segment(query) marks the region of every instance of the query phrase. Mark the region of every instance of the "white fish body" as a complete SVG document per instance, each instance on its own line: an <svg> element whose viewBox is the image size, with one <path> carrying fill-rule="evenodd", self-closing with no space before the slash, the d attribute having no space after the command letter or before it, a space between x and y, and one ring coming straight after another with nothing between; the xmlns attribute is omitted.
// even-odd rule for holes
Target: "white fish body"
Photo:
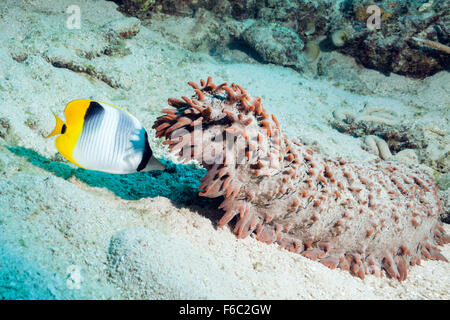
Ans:
<svg viewBox="0 0 450 320"><path fill-rule="evenodd" d="M67 127L61 130L61 136L56 139L65 139L55 142L59 151L75 164L87 169L117 174L122 174L164 169L163 165L153 156L148 141L148 136L146 130L136 118L127 112L115 106L106 103L87 100L74 100L66 108L66 118L70 117L77 118L62 125Z"/></svg>

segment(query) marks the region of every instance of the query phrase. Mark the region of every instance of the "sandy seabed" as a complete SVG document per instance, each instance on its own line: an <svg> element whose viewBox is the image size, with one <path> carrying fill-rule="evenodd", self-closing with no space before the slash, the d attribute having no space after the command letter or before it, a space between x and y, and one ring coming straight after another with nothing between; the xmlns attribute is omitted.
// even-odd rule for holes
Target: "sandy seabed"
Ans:
<svg viewBox="0 0 450 320"><path fill-rule="evenodd" d="M44 138L54 127L53 111L61 116L66 103L78 97L110 102L128 110L139 118L152 136L151 125L167 103L167 98L192 94L187 82L213 76L214 82L235 82L246 88L251 95L262 97L265 108L276 115L284 132L291 137L313 144L331 157L341 156L352 161L367 161L376 157L361 148L362 140L338 132L330 126L334 110L341 109L357 112L367 105L393 111L404 121L416 121L429 128L430 140L435 137L437 151L449 147L448 108L450 75L445 71L424 80L413 80L397 75L385 76L375 71L358 68L352 59L335 53L329 53L339 63L340 79L314 77L271 64L219 63L207 54L187 51L133 18L124 17L112 2L87 0L79 2L82 15L81 29L67 29L65 25L68 15L65 11L72 1L5 1L0 3L0 254L0 298L13 299L261 299L450 299L450 263L424 260L420 266L410 268L407 280L402 282L369 276L362 280L340 270L331 270L316 262L249 238L238 240L228 227L217 229L218 210L216 202L197 197L199 180L205 172L194 164L178 165L159 140L152 138L150 143L156 155L168 162L169 172L126 175L111 175L74 168L58 155L52 140ZM139 28L137 35L129 39L114 39L113 29L124 25ZM444 256L450 257L450 245L443 248ZM358 89L357 82L365 83L365 89Z"/></svg>

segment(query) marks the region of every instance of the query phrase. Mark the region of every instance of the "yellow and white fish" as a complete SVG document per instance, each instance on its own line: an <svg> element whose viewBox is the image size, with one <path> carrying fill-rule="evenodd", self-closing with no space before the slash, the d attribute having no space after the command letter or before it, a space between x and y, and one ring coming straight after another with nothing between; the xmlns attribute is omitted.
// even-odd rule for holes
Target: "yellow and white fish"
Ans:
<svg viewBox="0 0 450 320"><path fill-rule="evenodd" d="M122 174L165 169L164 165L155 158L149 145L147 132L138 120L127 112L111 104L89 100L82 99L69 102L64 110L66 122L62 121L55 113L56 125L49 137L59 135L55 141L56 148L67 160L82 168L117 174Z"/></svg>

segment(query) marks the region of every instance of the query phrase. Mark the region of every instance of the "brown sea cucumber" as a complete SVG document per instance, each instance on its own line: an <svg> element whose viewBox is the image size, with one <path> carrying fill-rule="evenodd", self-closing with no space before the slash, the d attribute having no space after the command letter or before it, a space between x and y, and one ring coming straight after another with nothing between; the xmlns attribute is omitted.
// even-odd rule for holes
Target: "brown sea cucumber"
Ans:
<svg viewBox="0 0 450 320"><path fill-rule="evenodd" d="M442 210L435 181L417 167L400 163L379 160L360 164L331 159L281 134L277 119L262 107L261 99L252 97L239 85L213 84L210 76L207 81L201 80L200 84L189 82L196 93L191 98L169 99L169 104L176 109L164 109L165 114L157 119L154 125L157 137L163 137L171 152L176 152L179 159L185 162L196 158L208 172L201 180L201 196L225 198L219 208L225 211L219 223L220 228L235 219L233 231L239 239L254 234L258 240L269 244L276 242L283 248L320 262L331 269L338 268L346 270L361 278L368 274L382 275L383 268L388 276L402 281L406 278L408 265L420 264L420 259L445 260L436 246L450 243L450 237L445 234L439 215Z"/></svg>

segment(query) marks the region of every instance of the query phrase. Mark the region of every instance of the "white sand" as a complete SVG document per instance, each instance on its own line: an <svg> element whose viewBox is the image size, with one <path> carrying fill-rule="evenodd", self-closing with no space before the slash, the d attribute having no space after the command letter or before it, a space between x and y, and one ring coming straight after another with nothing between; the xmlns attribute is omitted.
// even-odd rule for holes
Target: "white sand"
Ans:
<svg viewBox="0 0 450 320"><path fill-rule="evenodd" d="M19 1L7 0L0 3L0 117L9 121L9 133L0 142L0 296L11 298L141 298L156 299L175 298L336 299L450 299L450 264L442 262L427 261L409 270L408 279L403 282L370 276L361 280L339 270L332 270L298 255L259 242L252 238L237 240L228 227L218 230L213 224L219 213L210 206L190 205L183 190L194 190L199 172L193 167L179 167L181 171L176 181L162 181L157 177L138 176L116 177L73 169L58 157L52 139L43 139L55 125L51 110L61 115L66 103L75 98L88 98L117 104L137 116L148 129L167 103L167 98L192 94L186 81L212 76L215 82L236 82L246 88L251 95L261 96L268 111L276 114L283 129L291 137L314 143L326 154L362 161L375 157L360 149L361 140L338 133L329 126L333 110L343 107L357 112L366 104L390 109L406 119L416 119L424 123L438 136L436 148L446 149L448 141L449 73L442 72L424 81L413 80L395 75L386 77L374 71L357 69L351 59L335 55L342 66L342 78L331 81L312 78L282 67L254 64L219 64L206 55L189 52L145 27L134 38L123 41L131 54L123 56L108 56L101 53L112 44L99 31L103 25L116 19L124 19L112 2L81 0L82 26L79 31L65 28L66 10L71 1ZM95 71L96 78L64 68L55 68L49 61L63 61ZM65 284L72 265L81 271L80 289L73 290ZM152 138L151 145L158 156L173 159L159 141ZM371 91L348 89L355 76ZM450 258L450 245L443 248L443 254ZM112 88L106 82L121 87ZM167 197L152 197L159 194Z"/></svg>

